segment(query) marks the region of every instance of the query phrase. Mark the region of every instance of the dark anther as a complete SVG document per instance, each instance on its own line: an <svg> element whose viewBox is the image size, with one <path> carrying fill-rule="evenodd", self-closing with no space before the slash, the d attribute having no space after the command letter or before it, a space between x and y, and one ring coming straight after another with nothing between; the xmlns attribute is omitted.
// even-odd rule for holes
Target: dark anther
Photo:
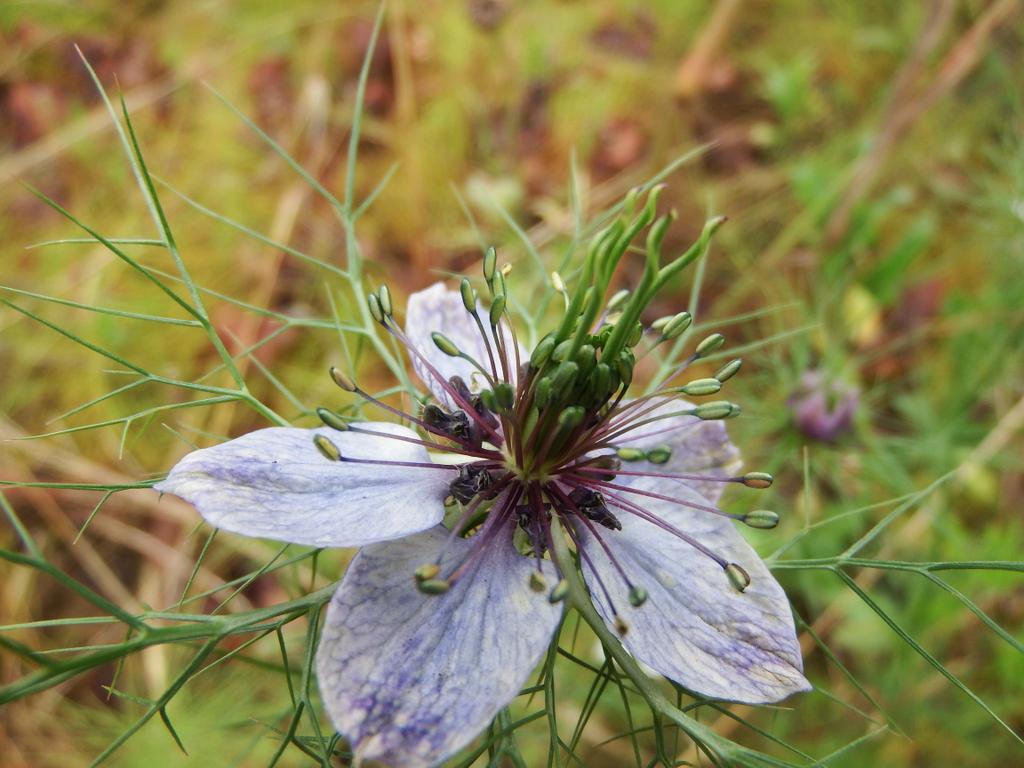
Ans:
<svg viewBox="0 0 1024 768"><path fill-rule="evenodd" d="M545 543L544 526L550 522L552 505L548 503L543 503L543 519L533 504L521 504L516 507L516 514L519 527L525 532L535 555L539 557L543 554Z"/></svg>
<svg viewBox="0 0 1024 768"><path fill-rule="evenodd" d="M433 429L442 434L458 440L468 440L472 437L470 420L466 413L460 410L451 413L447 413L437 405L431 404L424 407L422 417L424 422Z"/></svg>
<svg viewBox="0 0 1024 768"><path fill-rule="evenodd" d="M579 511L587 518L607 528L614 530L621 530L621 524L615 515L608 510L601 493L585 488L576 488L570 494L569 498Z"/></svg>
<svg viewBox="0 0 1024 768"><path fill-rule="evenodd" d="M492 429L498 429L499 423L493 414L484 404L480 396L472 394L465 382L460 376L454 376L449 379L449 383L457 393L461 399L470 404L474 410L487 425Z"/></svg>
<svg viewBox="0 0 1024 768"><path fill-rule="evenodd" d="M464 465L459 468L459 477L450 484L449 491L454 498L461 503L467 503L479 494L484 493L493 486L493 478L489 471L483 468L470 465Z"/></svg>

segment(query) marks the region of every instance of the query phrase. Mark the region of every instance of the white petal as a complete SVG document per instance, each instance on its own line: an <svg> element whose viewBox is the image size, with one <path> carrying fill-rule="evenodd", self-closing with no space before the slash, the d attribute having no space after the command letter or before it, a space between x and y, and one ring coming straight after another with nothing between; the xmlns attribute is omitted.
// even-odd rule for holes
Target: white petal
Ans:
<svg viewBox="0 0 1024 768"><path fill-rule="evenodd" d="M505 529L471 569L444 595L425 595L415 586L413 572L418 566L434 561L449 532L440 527L405 539L364 548L353 561L329 608L317 656L318 683L327 709L338 730L348 738L358 759L378 760L397 768L417 768L435 765L468 744L519 691L541 658L558 623L561 609L527 586L533 561L518 554L511 545L511 530ZM442 574L447 575L474 546L473 540L456 539L444 560Z"/></svg>
<svg viewBox="0 0 1024 768"><path fill-rule="evenodd" d="M686 533L728 561L740 564L751 576L751 585L741 594L732 587L720 565L668 531L609 504L622 524L622 531L599 531L629 579L649 592L647 601L636 609L629 604L629 590L601 546L583 526L579 526L581 538L598 574L584 563L584 574L598 609L611 626L614 614L596 580L599 574L622 618L631 626L622 643L639 660L687 688L707 696L746 703L774 702L810 687L802 674L802 661L788 600L769 570L728 519L635 494L622 493L624 497ZM677 487L677 498L696 503L708 503L687 487Z"/></svg>
<svg viewBox="0 0 1024 768"><path fill-rule="evenodd" d="M462 358L453 358L440 351L431 338L432 332L440 332L453 342L460 350L477 361L486 371L490 371L488 351L473 317L466 311L460 292L449 290L439 282L422 291L412 294L407 303L405 333L416 348L447 381L454 376L460 376L474 393L486 387L487 381L477 368ZM411 355L414 369L440 403L452 410L459 408L420 359L415 355ZM516 380L514 342L510 333L503 325L502 338L510 359L509 381L514 387ZM497 351L491 338L491 345L499 378L503 378ZM488 333L490 329L487 313L478 307L478 312ZM520 359L526 361L525 352L520 348Z"/></svg>
<svg viewBox="0 0 1024 768"><path fill-rule="evenodd" d="M450 469L394 466L329 461L313 444L314 434L325 435L349 458L412 462L430 462L424 447L384 437L326 429L269 428L246 434L240 438L187 454L155 488L162 493L172 493L194 504L206 520L218 527L241 534L319 547L361 545L408 535L438 524L444 515L443 502L455 473ZM403 426L387 423L366 422L358 426L374 432L416 438L416 434Z"/></svg>
<svg viewBox="0 0 1024 768"><path fill-rule="evenodd" d="M687 414L665 418L640 426L617 439L617 445L648 451L659 446L671 447L671 456L666 463L658 465L645 461L623 462L623 470L694 474L721 477L734 477L741 467L738 449L729 439L724 423L719 420L703 420ZM726 485L713 480L703 481L684 481L712 504L716 504ZM639 420L645 420L688 409L693 405L682 399L663 399L658 407ZM680 481L662 481L661 493L671 493ZM616 482L629 484L628 476L622 475Z"/></svg>

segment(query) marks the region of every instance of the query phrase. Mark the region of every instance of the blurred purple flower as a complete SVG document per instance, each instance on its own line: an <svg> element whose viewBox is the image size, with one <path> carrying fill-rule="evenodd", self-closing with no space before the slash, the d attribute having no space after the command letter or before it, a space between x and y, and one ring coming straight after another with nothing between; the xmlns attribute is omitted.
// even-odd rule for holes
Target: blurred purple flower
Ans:
<svg viewBox="0 0 1024 768"><path fill-rule="evenodd" d="M802 376L799 388L788 400L795 424L801 432L810 438L824 442L835 442L852 429L853 421L859 402L859 389L845 382L826 376L822 371L806 371Z"/></svg>

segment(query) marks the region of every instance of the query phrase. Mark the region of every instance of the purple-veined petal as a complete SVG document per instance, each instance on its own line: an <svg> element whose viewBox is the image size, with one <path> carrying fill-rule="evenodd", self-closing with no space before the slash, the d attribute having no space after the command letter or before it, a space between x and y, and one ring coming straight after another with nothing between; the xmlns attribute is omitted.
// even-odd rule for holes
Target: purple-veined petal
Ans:
<svg viewBox="0 0 1024 768"><path fill-rule="evenodd" d="M660 419L637 427L617 439L618 445L647 451L664 445L671 449L671 456L664 464L654 464L648 461L624 462L623 469L642 472L698 474L724 478L734 476L741 467L738 449L729 439L724 423L719 420L702 420L694 416L678 415ZM675 487L684 482L693 488L711 504L717 503L725 487L724 483L713 481L683 481L662 479L660 493L672 493ZM642 417L641 421L688 409L693 405L682 399L667 399L655 409ZM617 482L629 484L628 476L622 475Z"/></svg>
<svg viewBox="0 0 1024 768"><path fill-rule="evenodd" d="M418 566L433 562L450 534L441 527L404 539L363 548L352 562L329 608L317 656L319 687L327 709L338 730L348 738L357 757L403 768L434 766L470 742L519 691L542 656L559 621L561 610L529 587L529 574L535 562L518 554L512 545L510 528L500 531L470 570L443 595L424 595L415 585L413 573ZM455 539L444 558L441 574L447 575L474 545L473 540Z"/></svg>
<svg viewBox="0 0 1024 768"><path fill-rule="evenodd" d="M628 588L599 543L584 526L579 526L579 535L596 571L629 629L622 642L635 657L663 675L705 696L748 703L774 702L810 687L802 673L802 660L788 601L780 585L729 519L636 494L622 493L622 497L647 510L715 552L727 561L739 564L751 576L751 584L742 594L732 587L721 566L670 532L608 503L622 524L622 530L599 532L631 581L647 590L648 598L639 608L630 606ZM583 571L598 610L611 626L614 614L596 580L594 570L584 562ZM685 502L708 503L691 489L680 485L674 495ZM658 486L645 479L632 486L658 492Z"/></svg>
<svg viewBox="0 0 1024 768"><path fill-rule="evenodd" d="M407 303L405 333L416 348L447 381L454 376L461 377L472 392L479 392L488 383L479 370L465 359L451 357L440 351L430 337L433 332L442 333L464 353L476 360L487 371L491 371L487 347L473 318L466 310L460 293L447 289L443 283L438 282L426 289L412 294ZM416 355L410 355L414 369L440 403L453 410L459 407ZM509 382L514 386L516 381L514 341L507 329L503 325L501 335L510 359ZM499 378L503 378L494 339L490 339ZM477 309L485 328L490 335L489 315L481 308ZM526 355L520 348L520 358L525 361Z"/></svg>
<svg viewBox="0 0 1024 768"><path fill-rule="evenodd" d="M313 444L315 434L325 435L349 458L429 463L429 455L422 446L384 437L326 429L268 428L186 455L155 488L162 493L172 493L192 503L210 524L236 533L318 547L357 546L404 536L437 525L444 515L443 502L454 474L451 469L392 466L329 461ZM368 422L359 427L376 432L415 438L415 432L396 424Z"/></svg>

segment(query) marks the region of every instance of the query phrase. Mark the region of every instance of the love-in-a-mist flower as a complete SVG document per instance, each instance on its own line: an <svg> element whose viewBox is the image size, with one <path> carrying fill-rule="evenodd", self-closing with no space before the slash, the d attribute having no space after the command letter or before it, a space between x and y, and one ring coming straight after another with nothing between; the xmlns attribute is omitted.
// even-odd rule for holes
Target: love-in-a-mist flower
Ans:
<svg viewBox="0 0 1024 768"><path fill-rule="evenodd" d="M408 350L414 368L434 397L408 414L374 398L341 372L331 371L340 387L404 422L351 422L323 408L318 429L270 428L187 455L156 488L190 500L210 523L230 531L318 547L360 547L328 609L316 661L325 708L360 760L373 759L404 768L435 765L469 743L522 688L560 623L567 586L561 568L580 568L597 610L636 658L684 687L705 696L747 703L773 702L807 688L789 606L783 591L734 524L773 528L779 518L769 510L729 515L716 505L726 483L764 489L772 478L760 472L739 474L738 456L721 420L738 414L738 406L721 400L694 405L680 398L715 395L740 366L733 360L711 377L679 383L683 369L722 346L721 335L708 336L653 395L627 399L638 354L680 337L692 320L685 311L644 326L644 312L659 288L703 253L720 220L710 221L696 244L679 257L662 264L661 244L671 216L656 218L656 194L636 213L636 194L627 199L626 214L595 237L571 290L556 276L565 314L528 354L520 347L506 309L506 279L491 250L483 263L489 306L485 309L468 279L455 292L438 283L410 298L403 327L395 320L386 288L368 297L373 318ZM644 229L647 235L643 274L633 292L608 296L615 269Z"/></svg>

